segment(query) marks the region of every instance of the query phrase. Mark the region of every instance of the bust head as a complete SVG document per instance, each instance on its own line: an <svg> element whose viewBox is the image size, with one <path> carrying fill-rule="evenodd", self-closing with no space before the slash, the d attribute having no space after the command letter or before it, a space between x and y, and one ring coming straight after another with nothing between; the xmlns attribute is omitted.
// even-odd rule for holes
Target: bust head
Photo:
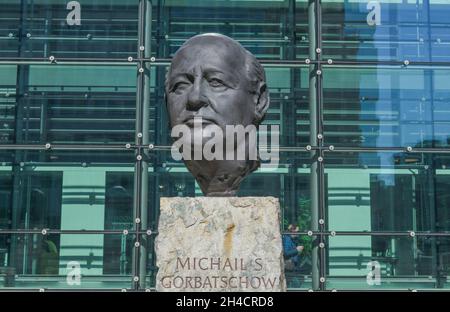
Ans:
<svg viewBox="0 0 450 312"><path fill-rule="evenodd" d="M225 133L227 125L258 126L263 119L269 104L269 99L264 70L255 57L236 41L226 36L218 34L201 34L193 37L186 41L174 55L166 80L166 98L171 128L178 125L185 125L193 129L195 124L201 117L201 127L212 125L219 127ZM259 160L185 160L185 164L197 180L205 195L222 196L230 196L235 194L243 178L259 166ZM206 141L202 136L201 141Z"/></svg>

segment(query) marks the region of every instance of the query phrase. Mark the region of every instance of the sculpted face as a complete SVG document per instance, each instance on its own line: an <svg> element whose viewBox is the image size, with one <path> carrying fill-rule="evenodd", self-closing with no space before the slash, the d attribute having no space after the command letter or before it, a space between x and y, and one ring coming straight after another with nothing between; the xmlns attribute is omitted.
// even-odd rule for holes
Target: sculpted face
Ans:
<svg viewBox="0 0 450 312"><path fill-rule="evenodd" d="M206 34L193 37L186 42L175 54L166 80L166 99L171 127L183 125L189 129L193 142L201 142L202 146L211 136L208 125L215 125L225 133L227 126L241 126L258 125L267 110L269 101L265 81L264 71L254 57L237 42L230 38L219 34ZM235 194L241 180L248 174L259 166L259 161L255 160L251 162L245 159L235 160L185 160L187 167L195 177L206 195L230 196ZM199 118L201 118L201 127L209 131L194 131L198 126Z"/></svg>
<svg viewBox="0 0 450 312"><path fill-rule="evenodd" d="M194 39L177 53L173 60L168 78L167 93L167 101L171 126L183 124L193 127L194 117L202 117L203 125L215 124L224 130L226 125L235 125L240 124L245 126L251 124L255 114L254 96L250 93L251 89L251 84L245 72L245 55L236 47L223 42L221 37L204 36Z"/></svg>

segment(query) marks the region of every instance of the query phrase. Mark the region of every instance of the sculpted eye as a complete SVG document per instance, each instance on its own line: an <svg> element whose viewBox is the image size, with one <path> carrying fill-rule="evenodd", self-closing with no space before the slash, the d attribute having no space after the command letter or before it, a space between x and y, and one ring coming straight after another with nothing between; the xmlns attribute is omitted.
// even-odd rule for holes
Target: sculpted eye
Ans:
<svg viewBox="0 0 450 312"><path fill-rule="evenodd" d="M220 79L216 78L213 78L209 80L209 82L210 86L215 87L225 87L225 84Z"/></svg>
<svg viewBox="0 0 450 312"><path fill-rule="evenodd" d="M184 88L188 85L188 83L183 81L179 81L181 82L178 82L172 87L171 92L181 91Z"/></svg>

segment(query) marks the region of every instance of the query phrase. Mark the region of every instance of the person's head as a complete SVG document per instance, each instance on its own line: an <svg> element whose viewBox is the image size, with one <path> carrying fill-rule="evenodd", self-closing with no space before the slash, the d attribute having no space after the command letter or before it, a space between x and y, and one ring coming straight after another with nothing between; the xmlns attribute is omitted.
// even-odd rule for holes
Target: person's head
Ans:
<svg viewBox="0 0 450 312"><path fill-rule="evenodd" d="M298 235L294 235L298 232L299 232L299 227L297 225L291 224L290 224L287 229L289 230L287 231L291 233L291 237L294 238Z"/></svg>
<svg viewBox="0 0 450 312"><path fill-rule="evenodd" d="M258 125L263 119L269 103L269 99L264 70L256 58L236 41L226 36L218 34L201 34L193 37L186 41L175 54L166 77L166 98L171 126L184 124L192 127L194 117L202 117L205 126L209 124L215 124L224 130L226 125L241 125L246 126L251 124Z"/></svg>

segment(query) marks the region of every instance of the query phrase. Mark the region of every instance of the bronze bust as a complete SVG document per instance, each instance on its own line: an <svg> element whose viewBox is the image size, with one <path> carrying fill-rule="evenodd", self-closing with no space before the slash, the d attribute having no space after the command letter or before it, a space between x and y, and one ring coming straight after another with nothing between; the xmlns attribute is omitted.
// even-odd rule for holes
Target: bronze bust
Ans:
<svg viewBox="0 0 450 312"><path fill-rule="evenodd" d="M209 125L213 125L225 132L228 125L257 126L262 122L269 105L269 98L264 69L254 56L235 40L221 34L209 33L195 36L186 41L174 55L166 77L165 92L171 128L181 125L188 126L195 141L194 126L199 119L201 130ZM237 191L242 180L260 166L259 157L253 158L248 157L248 140L245 144L246 157L239 159L232 159L226 158L220 160L194 159L183 159L186 166L196 179L206 196L234 196ZM202 145L205 145L205 133L200 140Z"/></svg>

